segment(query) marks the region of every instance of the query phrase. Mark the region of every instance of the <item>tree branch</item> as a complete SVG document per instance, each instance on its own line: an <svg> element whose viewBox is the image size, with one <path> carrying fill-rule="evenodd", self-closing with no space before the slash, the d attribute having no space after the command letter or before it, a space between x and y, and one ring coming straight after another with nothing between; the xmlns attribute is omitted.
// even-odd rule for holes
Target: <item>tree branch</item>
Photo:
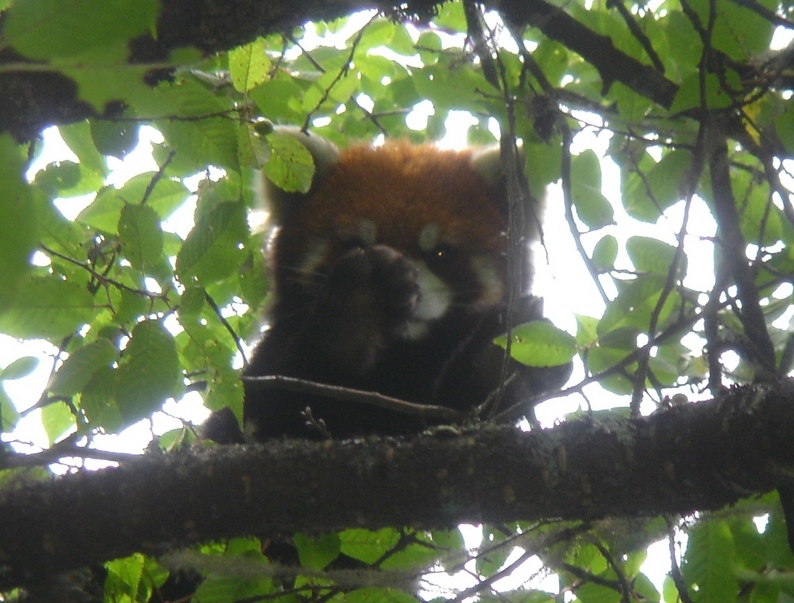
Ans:
<svg viewBox="0 0 794 603"><path fill-rule="evenodd" d="M155 554L190 543L241 535L323 531L353 527L411 526L437 529L465 522L499 523L542 518L593 519L608 516L642 516L716 509L753 494L766 492L787 481L794 469L794 382L782 381L773 385L737 388L717 400L673 408L639 420L576 420L551 429L525 433L511 428L474 428L454 437L445 429L409 440L377 439L318 443L285 441L263 446L226 446L195 453L148 455L119 467L93 472L83 471L47 482L5 488L0 495L0 590L63 571L140 551Z"/></svg>

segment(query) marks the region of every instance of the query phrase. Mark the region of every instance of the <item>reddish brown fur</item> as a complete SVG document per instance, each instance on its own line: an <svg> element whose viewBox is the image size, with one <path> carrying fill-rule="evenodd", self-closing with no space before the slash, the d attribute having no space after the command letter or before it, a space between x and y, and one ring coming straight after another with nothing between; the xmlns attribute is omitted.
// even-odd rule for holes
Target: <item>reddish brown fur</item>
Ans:
<svg viewBox="0 0 794 603"><path fill-rule="evenodd" d="M365 217L376 223L379 242L418 255L418 236L424 226L433 222L441 227L440 240L450 236L468 253L502 254L505 248L504 219L489 198L483 181L471 166L469 152L442 151L429 145L417 146L397 141L375 149L368 146L355 146L343 151L338 163L284 228L285 232L281 239L285 244L281 251L289 258L301 258L312 243L340 232L356 232L358 221ZM295 225L295 236L291 233L291 225Z"/></svg>

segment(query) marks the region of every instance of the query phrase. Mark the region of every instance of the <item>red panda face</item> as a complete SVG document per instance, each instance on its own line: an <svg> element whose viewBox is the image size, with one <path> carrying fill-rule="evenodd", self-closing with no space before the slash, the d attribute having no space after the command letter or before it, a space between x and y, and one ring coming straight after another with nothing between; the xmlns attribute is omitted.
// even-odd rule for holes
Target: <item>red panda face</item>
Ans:
<svg viewBox="0 0 794 603"><path fill-rule="evenodd" d="M470 152L440 151L432 147L393 143L378 148L354 147L343 152L309 195L292 209L286 207L283 222L274 242L276 285L281 294L300 291L302 299L310 299L329 294L353 298L365 318L373 313L377 318L370 332L377 332L391 321L398 336L410 340L422 339L431 325L455 309L476 314L501 303L506 293L505 247L506 218L489 197L489 187L473 166Z"/></svg>

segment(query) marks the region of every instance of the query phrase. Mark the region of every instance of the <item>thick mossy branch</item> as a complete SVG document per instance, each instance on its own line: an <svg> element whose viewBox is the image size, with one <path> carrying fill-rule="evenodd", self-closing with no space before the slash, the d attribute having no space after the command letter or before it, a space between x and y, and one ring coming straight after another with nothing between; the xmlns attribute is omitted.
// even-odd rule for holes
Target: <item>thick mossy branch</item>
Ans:
<svg viewBox="0 0 794 603"><path fill-rule="evenodd" d="M146 456L116 468L68 475L48 482L4 489L0 498L0 590L52 573L141 551L154 554L189 543L242 535L324 531L352 527L413 526L438 529L466 522L503 522L544 518L593 519L608 516L642 516L716 509L783 484L794 474L794 383L784 380L777 384L734 389L717 400L681 406L638 420L575 420L550 429L526 433L508 427L472 429L456 435L446 430L408 440L382 439L319 443L284 441L265 446L230 446L197 453Z"/></svg>

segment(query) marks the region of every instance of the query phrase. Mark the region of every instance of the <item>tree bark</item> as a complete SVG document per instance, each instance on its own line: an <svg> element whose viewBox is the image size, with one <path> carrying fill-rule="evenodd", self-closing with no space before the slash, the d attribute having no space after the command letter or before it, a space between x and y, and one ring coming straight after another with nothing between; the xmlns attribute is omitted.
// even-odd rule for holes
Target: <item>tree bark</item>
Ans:
<svg viewBox="0 0 794 603"><path fill-rule="evenodd" d="M455 432L440 430L408 440L389 438L319 443L283 441L264 446L226 446L200 452L145 456L115 468L80 473L0 491L0 591L48 575L140 551L153 554L190 543L249 534L311 532L356 527L411 526L421 528L444 528L463 523L493 523L550 518L591 520L600 518L681 514L718 508L791 482L794 465L794 381L737 388L714 400L672 408L638 420L587 418L564 423L552 429L523 432L510 427L481 427Z"/></svg>

